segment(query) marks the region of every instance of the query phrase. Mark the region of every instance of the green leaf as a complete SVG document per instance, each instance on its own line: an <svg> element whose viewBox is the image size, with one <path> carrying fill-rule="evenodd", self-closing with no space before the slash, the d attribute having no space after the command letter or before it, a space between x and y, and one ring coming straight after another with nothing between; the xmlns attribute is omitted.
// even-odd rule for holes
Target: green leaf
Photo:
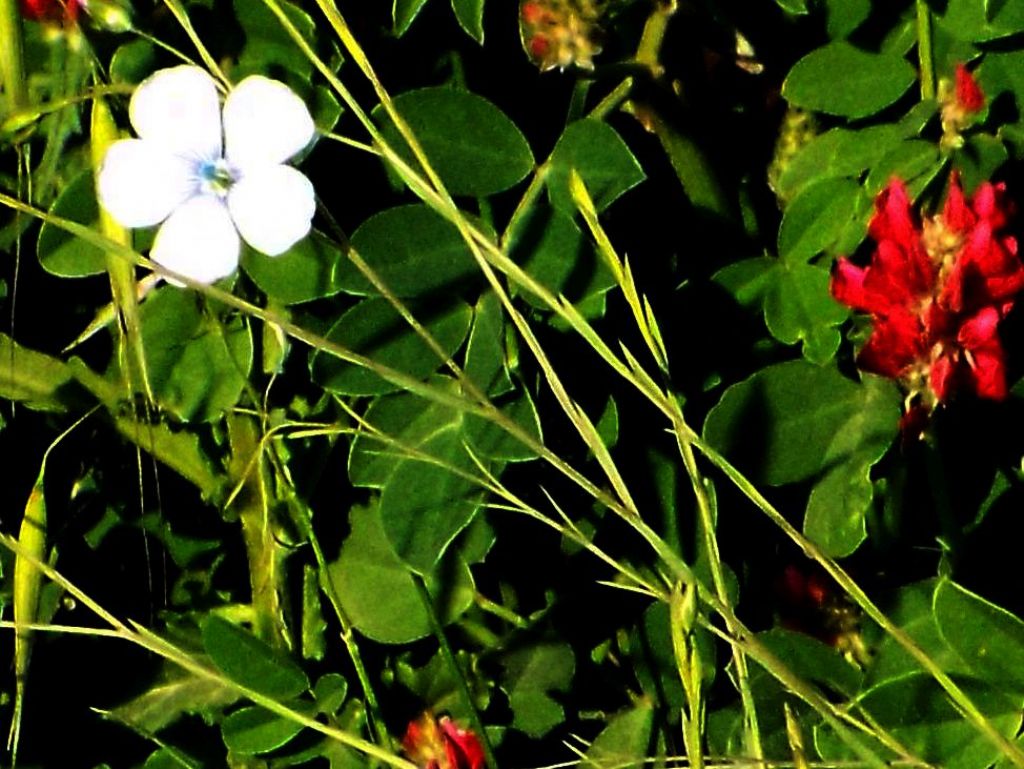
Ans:
<svg viewBox="0 0 1024 769"><path fill-rule="evenodd" d="M916 139L911 139L900 143L891 148L872 169L865 182L865 191L873 197L886 187L892 178L896 177L907 183L908 191L912 197L920 193L931 179L942 169L943 161L934 142Z"/></svg>
<svg viewBox="0 0 1024 769"><path fill-rule="evenodd" d="M772 289L777 278L778 259L766 257L758 257L738 261L719 270L712 279L734 298L741 307L749 310L763 307L763 301L768 292Z"/></svg>
<svg viewBox="0 0 1024 769"><path fill-rule="evenodd" d="M642 704L638 706L615 715L609 724L595 739L588 750L583 764L598 769L611 769L615 767L647 765L654 722L654 711L652 706Z"/></svg>
<svg viewBox="0 0 1024 769"><path fill-rule="evenodd" d="M139 83L157 69L159 62L155 45L148 40L136 39L121 45L116 49L111 59L109 67L109 75L112 83L125 83L134 85Z"/></svg>
<svg viewBox="0 0 1024 769"><path fill-rule="evenodd" d="M778 262L773 273L774 279L764 299L764 316L767 327L774 337L785 344L794 344L803 341L803 356L813 363L824 364L834 356L842 337L836 327L848 317L850 311L833 299L829 290L829 273L825 269L807 264L790 264Z"/></svg>
<svg viewBox="0 0 1024 769"><path fill-rule="evenodd" d="M505 338L502 305L496 294L488 290L482 295L474 309L474 321L467 346L464 370L467 376L483 392L493 397L509 391L514 387L506 371L504 358Z"/></svg>
<svg viewBox="0 0 1024 769"><path fill-rule="evenodd" d="M183 715L200 714L208 718L238 700L240 696L235 690L211 679L178 673L174 678L155 685L137 697L105 713L104 716L129 725L134 729L143 733L154 734L180 719Z"/></svg>
<svg viewBox="0 0 1024 769"><path fill-rule="evenodd" d="M997 171L1009 160L1009 153L1005 144L1000 138L986 134L975 134L968 139L965 145L955 156L955 164L961 175L961 182L965 190L970 191L976 189L978 185L993 178Z"/></svg>
<svg viewBox="0 0 1024 769"><path fill-rule="evenodd" d="M490 700L492 683L480 676L471 675L464 679L461 674L452 668L444 654L438 651L424 664L416 667L409 663L409 655L403 655L396 666L396 678L399 683L422 702L429 703L435 712L446 712L456 719L469 719L471 715L462 693L463 680L469 685L473 706L482 711L486 709ZM456 654L457 663L462 671L474 671L478 664L478 656L460 649Z"/></svg>
<svg viewBox="0 0 1024 769"><path fill-rule="evenodd" d="M549 171L546 178L549 197L552 204L559 212L571 217L575 215L576 208L569 187L570 171L576 170L591 196L598 211L604 210L623 194L645 179L645 174L626 144L612 127L598 120L586 119L571 123L565 130L556 145L549 160Z"/></svg>
<svg viewBox="0 0 1024 769"><path fill-rule="evenodd" d="M393 6L392 15L395 35L399 37L405 34L427 1L428 0L393 0Z"/></svg>
<svg viewBox="0 0 1024 769"><path fill-rule="evenodd" d="M248 706L235 711L227 716L221 724L222 739L231 752L240 755L252 755L270 752L285 745L297 736L304 729L303 725L257 706Z"/></svg>
<svg viewBox="0 0 1024 769"><path fill-rule="evenodd" d="M160 405L183 421L213 421L237 403L252 365L253 345L249 329L243 318L234 316L224 322L202 313L193 292L168 286L154 291L140 309L143 341L150 383Z"/></svg>
<svg viewBox="0 0 1024 769"><path fill-rule="evenodd" d="M394 295L401 297L412 297L435 293L449 293L477 274L478 268L470 250L454 225L424 205L416 204L387 209L372 216L356 229L351 238L351 245ZM359 295L377 295L377 290L347 258L338 263L335 279L342 290Z"/></svg>
<svg viewBox="0 0 1024 769"><path fill-rule="evenodd" d="M941 636L978 677L1000 690L1008 692L1016 698L1024 698L1024 623L1014 615L949 580L940 580L934 594L934 616Z"/></svg>
<svg viewBox="0 0 1024 769"><path fill-rule="evenodd" d="M124 415L124 403L127 393L121 385L101 376L90 369L78 358L71 358L68 363L68 369L77 381L111 412L115 426L121 435L178 473L198 487L204 499L216 499L222 485L222 478L214 470L212 461L200 443L197 435L182 429L172 430L168 424L144 422L131 415Z"/></svg>
<svg viewBox="0 0 1024 769"><path fill-rule="evenodd" d="M653 110L648 118L650 129L656 134L689 201L697 209L706 211L728 221L733 215L733 206L718 180L718 169L691 133L682 126L665 119Z"/></svg>
<svg viewBox="0 0 1024 769"><path fill-rule="evenodd" d="M478 457L508 462L526 461L536 458L536 452L506 431L486 418L468 413L465 418L465 433L468 441ZM542 443L541 425L532 399L527 391L523 390L517 397L501 406L502 413L513 421L538 443Z"/></svg>
<svg viewBox="0 0 1024 769"><path fill-rule="evenodd" d="M586 238L570 216L546 205L536 205L520 224L511 238L510 255L535 280L555 295L563 294L583 311L581 306L589 298L602 295L615 285L615 280L603 259L597 254L590 240ZM520 289L524 298L535 307L546 309L547 305L538 297L527 289Z"/></svg>
<svg viewBox="0 0 1024 769"><path fill-rule="evenodd" d="M828 114L851 118L861 118L875 114L899 99L916 80L915 70L907 61L896 55L867 53L843 41L836 41L809 53L792 68L783 85L783 96L794 105Z"/></svg>
<svg viewBox="0 0 1024 769"><path fill-rule="evenodd" d="M463 30L478 43L483 44L484 40L483 22L484 0L452 0L452 6L458 21Z"/></svg>
<svg viewBox="0 0 1024 769"><path fill-rule="evenodd" d="M829 178L806 185L786 208L780 228L778 240L778 251L780 258L791 264L804 263L820 253L827 251L837 242L847 224L853 219L857 211L857 202L862 193L859 184L849 179L841 178Z"/></svg>
<svg viewBox="0 0 1024 769"><path fill-rule="evenodd" d="M347 680L338 673L327 673L320 677L314 686L313 693L319 713L333 715L339 711L344 702L347 695Z"/></svg>
<svg viewBox="0 0 1024 769"><path fill-rule="evenodd" d="M746 380L728 388L708 416L702 431L706 440L746 472L752 481L778 485L808 479L842 462L869 457L876 461L883 455L896 435L900 412L900 395L891 381L868 375L859 383L847 379L834 368L823 368L799 360L765 367Z"/></svg>
<svg viewBox="0 0 1024 769"><path fill-rule="evenodd" d="M385 533L378 509L374 507L353 507L350 513L351 530L336 561L328 566L328 572L346 613L355 627L368 638L387 644L405 644L429 635L431 631L429 620L409 568L396 554ZM436 601L436 610L444 623L450 623L463 614L472 603L475 590L471 573L462 558L452 556L439 566L437 572L426 577L428 588Z"/></svg>
<svg viewBox="0 0 1024 769"><path fill-rule="evenodd" d="M413 569L422 574L429 573L454 539L473 519L480 507L480 493L472 482L448 469L426 461L410 459L397 464L382 490L380 501L380 514L387 537L397 554ZM464 472L479 473L465 451L461 420L456 418L442 427L419 447L426 455L444 460Z"/></svg>
<svg viewBox="0 0 1024 769"><path fill-rule="evenodd" d="M342 315L327 333L329 340L384 365L418 379L423 379L445 363L408 324L388 301L382 298L371 298L364 300ZM372 395L399 390L400 386L387 381L370 370L318 351L311 358L310 367L313 380L331 392L348 395ZM452 355L461 346L469 330L472 312L468 305L458 301L441 306L412 304L407 305L413 314L435 339L447 355Z"/></svg>
<svg viewBox="0 0 1024 769"><path fill-rule="evenodd" d="M83 277L106 272L106 257L102 250L62 229L44 221L40 229L37 244L37 253L40 263L47 272L62 277ZM62 192L49 210L50 214L68 219L98 229L99 209L96 197L94 176L91 170L86 170L74 178Z"/></svg>
<svg viewBox="0 0 1024 769"><path fill-rule="evenodd" d="M777 6L787 13L794 15L805 15L809 13L808 0L776 0Z"/></svg>
<svg viewBox="0 0 1024 769"><path fill-rule="evenodd" d="M448 430L461 423L461 412L447 406L427 401L410 393L397 393L376 398L364 414L364 420L386 435L414 449L418 449L439 433ZM402 451L376 439L369 433L361 433L354 439L350 453L348 469L350 481L356 486L378 488L386 484L397 463L407 460ZM454 384L448 387L454 391Z"/></svg>
<svg viewBox="0 0 1024 769"><path fill-rule="evenodd" d="M521 731L534 738L539 738L564 721L564 709L550 694L567 692L572 681L575 667L575 660L572 648L566 644L555 642L541 642L503 655L502 662L505 672L501 683L508 696L513 715L512 727Z"/></svg>
<svg viewBox="0 0 1024 769"><path fill-rule="evenodd" d="M218 539L206 539L190 536L177 532L163 516L156 513L148 513L143 515L139 522L145 531L154 535L166 547L167 551L175 565L182 569L186 569L192 566L195 560L201 556L221 549L223 543Z"/></svg>
<svg viewBox="0 0 1024 769"><path fill-rule="evenodd" d="M243 686L278 700L285 700L295 697L309 689L309 682L303 670L291 659L279 653L263 641L240 627L214 614L208 614L202 622L202 642L214 665L230 679Z"/></svg>
<svg viewBox="0 0 1024 769"><path fill-rule="evenodd" d="M363 418L381 432L433 461L408 456L399 449L365 434L355 438L349 460L349 478L354 485L381 488L380 512L388 539L398 554L419 572L426 573L457 536L473 519L481 504L479 489L463 475L479 476L479 470L465 448L473 430L480 431L462 411L426 401L412 394L402 393L376 399ZM435 386L445 381L436 380Z"/></svg>
<svg viewBox="0 0 1024 769"><path fill-rule="evenodd" d="M200 769L203 765L199 760L191 758L177 749L165 746L150 754L146 761L142 766L142 769Z"/></svg>
<svg viewBox="0 0 1024 769"><path fill-rule="evenodd" d="M803 527L804 534L833 558L841 558L852 554L867 537L865 518L873 499L874 490L870 478L870 462L861 463L851 460L837 465L826 473L813 487L806 509Z"/></svg>
<svg viewBox="0 0 1024 769"><path fill-rule="evenodd" d="M826 0L825 4L826 22L826 28L830 39L845 38L858 28L868 17L871 11L871 0Z"/></svg>
<svg viewBox="0 0 1024 769"><path fill-rule="evenodd" d="M278 256L273 257L262 254L247 246L243 250L241 265L256 284L269 298L282 305L296 304L333 295L342 288L335 282L335 270L342 257L341 250L325 236L316 231Z"/></svg>
<svg viewBox="0 0 1024 769"><path fill-rule="evenodd" d="M791 200L809 184L822 179L842 177L858 177L907 136L907 131L898 125L885 124L856 130L841 128L834 128L814 138L793 157L778 179L779 194L786 200Z"/></svg>
<svg viewBox="0 0 1024 769"><path fill-rule="evenodd" d="M68 405L66 401L67 389L74 376L63 361L24 347L14 342L6 334L0 333L0 397L22 403L30 408L45 411L64 411Z"/></svg>
<svg viewBox="0 0 1024 769"><path fill-rule="evenodd" d="M909 635L919 647L933 659L943 670L952 675L970 675L970 668L944 641L935 620L934 597L938 580L932 579L903 586L886 602L886 612L893 623ZM874 660L867 672L864 688L873 688L885 682L901 678L920 670L920 665L905 649L890 636L885 635L876 646Z"/></svg>
<svg viewBox="0 0 1024 769"><path fill-rule="evenodd" d="M858 691L863 675L832 647L805 633L779 628L775 628L758 634L758 640L778 658L785 661L791 672L805 680L818 683L845 697L853 697Z"/></svg>
<svg viewBox="0 0 1024 769"><path fill-rule="evenodd" d="M120 434L195 485L204 499L213 500L218 497L225 479L215 471L213 462L202 446L197 435L186 431L176 431L166 424L155 425L128 417L116 417L114 423Z"/></svg>
<svg viewBox="0 0 1024 769"><path fill-rule="evenodd" d="M278 69L283 69L307 85L311 81L313 65L297 46L291 36L267 5L259 0L233 0L235 18L242 27L246 41L231 76L237 82L249 74L265 75ZM283 13L296 28L307 43L315 44L315 23L310 15L289 0L277 0Z"/></svg>
<svg viewBox="0 0 1024 769"><path fill-rule="evenodd" d="M935 22L949 34L961 40L976 43L989 41L1009 36L1024 31L1024 9L1019 2L1000 0L990 0L983 2L976 0L948 0L945 11Z"/></svg>
<svg viewBox="0 0 1024 769"><path fill-rule="evenodd" d="M945 769L975 769L992 765L1002 754L999 749L954 707L944 692L927 673L917 672L905 677L884 683L861 695L856 701L856 706L871 715L872 721L887 729L914 755L935 766L941 766ZM993 688L971 679L956 681L999 731L1006 737L1013 737L1021 720L1020 711L1021 705ZM819 727L815 732L815 745L827 763L855 757L827 728Z"/></svg>
<svg viewBox="0 0 1024 769"><path fill-rule="evenodd" d="M630 653L635 659L634 666L641 689L652 698L673 709L683 708L686 703L686 696L681 682L673 645L673 639L668 606L665 602L657 601L647 607L637 628L635 641L631 633L630 642ZM706 667L702 668L702 672L713 674L714 667L713 663L710 670ZM694 644L698 651L703 651L707 644ZM707 633L702 629L697 629L697 633ZM701 654L703 663L707 661Z"/></svg>
<svg viewBox="0 0 1024 769"><path fill-rule="evenodd" d="M494 104L481 96L466 91L443 87L433 87L406 92L394 98L395 107L417 138L429 161L451 194L478 197L484 197L506 190L518 183L534 168L534 158L526 138L511 120ZM420 167L398 130L381 107L373 115L381 124L384 137L413 169Z"/></svg>

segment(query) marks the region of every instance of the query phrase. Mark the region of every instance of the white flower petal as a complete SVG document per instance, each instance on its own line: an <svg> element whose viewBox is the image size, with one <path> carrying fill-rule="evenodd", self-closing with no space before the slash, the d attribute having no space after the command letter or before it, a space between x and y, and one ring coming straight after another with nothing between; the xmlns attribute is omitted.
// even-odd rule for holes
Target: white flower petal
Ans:
<svg viewBox="0 0 1024 769"><path fill-rule="evenodd" d="M196 66L183 65L157 71L138 86L130 101L130 121L140 137L160 144L175 152L200 160L213 161L221 156L222 132L219 100L215 82L206 71Z"/></svg>
<svg viewBox="0 0 1024 769"><path fill-rule="evenodd" d="M222 200L212 195L201 195L192 198L176 209L158 231L151 253L150 258L169 269L205 284L209 284L234 272L239 264L240 240L227 209Z"/></svg>
<svg viewBox="0 0 1024 769"><path fill-rule="evenodd" d="M254 75L246 78L229 93L225 103L223 116L226 156L230 163L244 171L255 165L282 163L303 149L313 138L315 127L311 116L303 100L283 83L262 76Z"/></svg>
<svg viewBox="0 0 1024 769"><path fill-rule="evenodd" d="M227 197L228 206L233 220L244 240L260 252L272 256L281 254L308 234L316 205L313 186L303 174L290 166L276 165L260 167L246 174L232 186Z"/></svg>
<svg viewBox="0 0 1024 769"><path fill-rule="evenodd" d="M154 225L162 221L178 206L198 192L199 184L194 163L171 153L162 147L146 140L129 139L116 142L110 146L104 158L97 180L97 189L100 203L124 227L141 227Z"/></svg>

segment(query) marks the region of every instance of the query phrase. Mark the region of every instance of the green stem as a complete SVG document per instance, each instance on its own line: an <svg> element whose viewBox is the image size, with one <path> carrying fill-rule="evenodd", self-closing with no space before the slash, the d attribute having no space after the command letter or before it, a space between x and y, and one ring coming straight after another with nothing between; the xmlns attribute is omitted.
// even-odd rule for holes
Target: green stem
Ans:
<svg viewBox="0 0 1024 769"><path fill-rule="evenodd" d="M693 488L700 517L700 523L704 538L704 543L716 596L723 605L732 611L716 536L716 525L705 481L697 465L691 442L677 429L676 434L678 447ZM731 647L744 715L746 748L756 760L763 762L764 756L756 707L751 686L746 656L737 644L733 643ZM727 621L731 636L739 635L732 623Z"/></svg>
<svg viewBox="0 0 1024 769"><path fill-rule="evenodd" d="M459 690L475 731L481 742L486 758L486 762L490 769L498 769L491 742L473 700L465 674L458 662L450 645L439 617L436 612L433 599L422 575L409 571L418 591L432 630L439 643L441 652L458 682Z"/></svg>
<svg viewBox="0 0 1024 769"><path fill-rule="evenodd" d="M227 423L232 456L230 466L232 479L241 484L241 490L233 504L239 517L248 558L253 616L253 629L256 635L279 649L286 649L289 645L287 629L284 624L280 598L283 588L285 551L275 539L266 488L265 465L254 421L246 416L229 414Z"/></svg>
<svg viewBox="0 0 1024 769"><path fill-rule="evenodd" d="M659 61L661 49L671 16L676 12L677 8L676 0L663 0L655 3L655 8L647 18L635 58L636 62L648 68L654 77L658 77L663 73L663 68Z"/></svg>
<svg viewBox="0 0 1024 769"><path fill-rule="evenodd" d="M24 49L21 22L17 0L0 0L0 80L7 94L12 114L28 105L28 94L24 63Z"/></svg>
<svg viewBox="0 0 1024 769"><path fill-rule="evenodd" d="M926 0L916 0L916 14L917 44L920 74L920 87L922 100L934 99L936 94L932 39L931 16Z"/></svg>
<svg viewBox="0 0 1024 769"><path fill-rule="evenodd" d="M517 628L522 629L529 627L529 622L511 610L491 600L479 592L474 595L475 602L481 609L494 615Z"/></svg>

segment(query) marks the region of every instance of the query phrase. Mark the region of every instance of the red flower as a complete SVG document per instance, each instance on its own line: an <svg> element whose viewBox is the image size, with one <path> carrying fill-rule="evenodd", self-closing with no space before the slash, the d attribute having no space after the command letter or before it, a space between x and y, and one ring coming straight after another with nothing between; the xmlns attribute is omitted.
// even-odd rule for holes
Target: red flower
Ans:
<svg viewBox="0 0 1024 769"><path fill-rule="evenodd" d="M61 22L66 21L73 22L77 20L80 8L84 4L78 0L19 0L19 5L22 16L30 21L49 22Z"/></svg>
<svg viewBox="0 0 1024 769"><path fill-rule="evenodd" d="M484 752L477 736L471 731L459 727L449 718L445 716L437 720L427 711L420 718L409 723L402 744L405 754L422 769L483 769L485 762Z"/></svg>
<svg viewBox="0 0 1024 769"><path fill-rule="evenodd" d="M994 400L1006 398L1005 357L997 326L1013 306L1015 296L1024 288L1024 265L1018 257L1016 239L1000 233L1007 220L1004 185L984 182L968 201L954 173L942 214L917 221L903 183L895 178L879 196L868 233L878 244L867 267L859 267L844 257L838 260L830 288L836 300L873 316L873 331L857 357L861 369L899 380L907 392L907 411L900 426L920 434L926 417L936 405L963 391Z"/></svg>

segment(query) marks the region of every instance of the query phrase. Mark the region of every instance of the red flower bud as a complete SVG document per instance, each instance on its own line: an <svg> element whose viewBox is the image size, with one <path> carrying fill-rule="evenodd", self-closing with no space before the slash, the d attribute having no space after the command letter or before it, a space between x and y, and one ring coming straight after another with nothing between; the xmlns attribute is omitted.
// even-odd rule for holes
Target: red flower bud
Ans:
<svg viewBox="0 0 1024 769"><path fill-rule="evenodd" d="M976 112L981 110L985 103L985 97L983 92L972 75L966 68L964 64L960 63L956 65L955 76L955 92L956 102L967 112Z"/></svg>

